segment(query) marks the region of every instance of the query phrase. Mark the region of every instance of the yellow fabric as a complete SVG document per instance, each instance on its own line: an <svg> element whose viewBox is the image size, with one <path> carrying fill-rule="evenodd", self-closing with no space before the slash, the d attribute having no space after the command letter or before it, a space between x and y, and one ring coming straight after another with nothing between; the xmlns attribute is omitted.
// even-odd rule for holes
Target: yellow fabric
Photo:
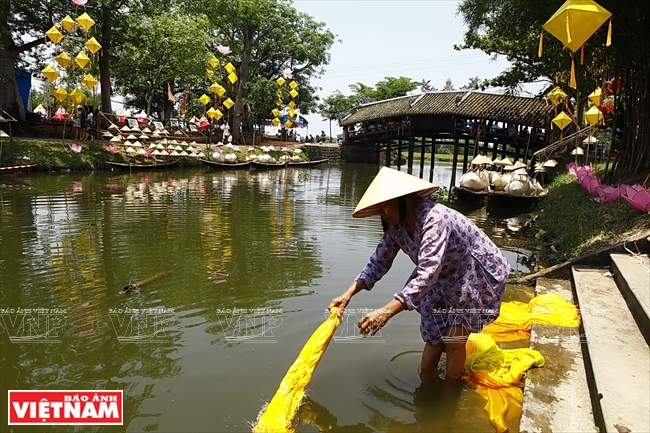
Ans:
<svg viewBox="0 0 650 433"><path fill-rule="evenodd" d="M559 127L561 131L562 130L565 129L572 121L571 117L570 117L563 111L555 117L555 118L552 119L552 123Z"/></svg>
<svg viewBox="0 0 650 433"><path fill-rule="evenodd" d="M516 301L506 302L501 304L500 314L496 321L483 327L482 333L491 335L495 340L500 342L524 340L529 339L533 323L543 324L567 327L579 327L580 321L577 309L574 305L566 301L562 296L555 294L544 294L531 299L528 304Z"/></svg>
<svg viewBox="0 0 650 433"><path fill-rule="evenodd" d="M507 422L520 414L523 400L523 379L527 370L532 367L540 367L544 365L544 359L538 351L529 348L501 350L489 334L470 334L466 346L467 355L465 363L466 374L465 378L468 384L478 387L476 392L488 401L484 409L488 412L490 421L496 428L499 433L505 432L508 428Z"/></svg>
<svg viewBox="0 0 650 433"><path fill-rule="evenodd" d="M292 421L304 395L305 388L309 382L336 329L341 322L341 318L337 315L338 308L332 308L331 313L327 320L317 328L305 345L295 361L288 371L271 401L257 423L253 430L254 433L276 433L293 431Z"/></svg>
<svg viewBox="0 0 650 433"><path fill-rule="evenodd" d="M477 387L476 392L487 400L485 408L489 415L489 419L499 433L508 430L507 422L520 414L523 400L522 383L526 370L534 366L539 367L545 363L541 353L529 348L519 349L501 350L494 341L513 341L529 339L533 323L570 327L579 327L580 319L576 307L557 294L545 294L532 298L528 304L516 301L502 303L499 316L496 321L484 327L481 334L471 334L466 345L466 380L469 384Z"/></svg>

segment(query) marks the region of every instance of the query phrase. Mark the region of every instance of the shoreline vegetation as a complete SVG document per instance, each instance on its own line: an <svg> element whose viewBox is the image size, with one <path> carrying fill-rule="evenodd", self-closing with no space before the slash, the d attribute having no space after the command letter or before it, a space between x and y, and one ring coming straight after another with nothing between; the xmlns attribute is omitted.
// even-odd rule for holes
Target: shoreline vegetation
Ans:
<svg viewBox="0 0 650 433"><path fill-rule="evenodd" d="M546 174L549 193L538 205L541 210L540 216L535 222L534 228L542 253L541 261L551 266L620 242L633 235L650 231L650 215L639 212L624 200L610 203L596 203L591 195L580 186L575 177L568 174L562 163ZM63 140L50 141L39 139L14 139L11 145L8 140L2 141L2 152L0 162L1 166L36 163L39 171L62 172L76 171L109 170L108 161L124 162L120 155L112 155L106 151L107 141L79 142L82 147L81 153L74 153L70 148L71 141ZM202 166L198 158L185 157L180 160L178 165L184 167L198 167ZM436 161L449 162L453 160L453 154L436 154ZM603 177L605 164L596 164L593 171L597 176ZM649 181L643 176L628 178L627 183L643 183Z"/></svg>

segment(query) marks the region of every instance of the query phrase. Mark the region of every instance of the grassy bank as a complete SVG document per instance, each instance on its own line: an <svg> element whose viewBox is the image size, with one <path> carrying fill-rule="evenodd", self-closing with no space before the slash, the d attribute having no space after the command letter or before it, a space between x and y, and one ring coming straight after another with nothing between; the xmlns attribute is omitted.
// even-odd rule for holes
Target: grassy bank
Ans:
<svg viewBox="0 0 650 433"><path fill-rule="evenodd" d="M442 162L453 162L453 154L437 154L439 153L435 154L435 161ZM402 152L402 158L406 161L408 158L408 152ZM425 160L430 160L431 158L431 153L425 153ZM419 154L413 156L415 161L420 161ZM460 162L460 157L459 160Z"/></svg>
<svg viewBox="0 0 650 433"><path fill-rule="evenodd" d="M597 203L592 199L596 196L586 192L577 181L576 177L569 174L563 168L548 187L550 194L540 202L541 214L537 221L538 229L537 239L544 244L542 260L552 265L599 249L619 242L636 233L650 231L650 216L635 209L625 200L609 203ZM600 167L596 167L594 171L598 174Z"/></svg>
<svg viewBox="0 0 650 433"><path fill-rule="evenodd" d="M119 154L112 154L106 151L109 142L75 142L83 147L81 153L74 153L69 146L74 141L66 140L32 140L14 139L11 145L8 140L2 141L2 152L0 156L0 165L38 164L37 171L61 171L66 170L77 171L102 170L111 168L106 164L107 161L120 162L126 162L125 158ZM197 158L182 157L179 162L181 166L201 166Z"/></svg>

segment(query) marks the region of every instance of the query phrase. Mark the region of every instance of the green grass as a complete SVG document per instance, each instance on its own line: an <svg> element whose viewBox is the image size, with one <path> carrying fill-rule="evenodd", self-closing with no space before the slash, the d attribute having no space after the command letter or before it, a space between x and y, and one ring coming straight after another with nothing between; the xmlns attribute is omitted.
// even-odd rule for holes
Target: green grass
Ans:
<svg viewBox="0 0 650 433"><path fill-rule="evenodd" d="M592 199L597 196L587 193L578 182L576 177L567 173L557 174L548 188L550 194L539 203L543 213L537 221L539 230L537 237L547 248L543 249L542 260L550 263L568 260L618 242L637 232L650 230L650 217L634 208L625 200L609 203L597 203Z"/></svg>
<svg viewBox="0 0 650 433"><path fill-rule="evenodd" d="M435 154L435 161L444 162L453 162L453 154ZM408 152L402 152L402 157L405 161L408 160ZM431 157L431 153L426 152L428 153L425 153L425 159L429 161ZM418 153L417 152L415 156L414 154L414 159L415 161L419 161L420 154ZM460 158L459 156L459 160L460 162Z"/></svg>

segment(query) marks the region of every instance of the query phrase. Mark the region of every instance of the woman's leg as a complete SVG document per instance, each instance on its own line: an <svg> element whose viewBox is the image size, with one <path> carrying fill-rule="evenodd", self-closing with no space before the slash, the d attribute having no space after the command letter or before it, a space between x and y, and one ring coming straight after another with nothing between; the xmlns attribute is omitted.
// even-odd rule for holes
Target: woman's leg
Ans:
<svg viewBox="0 0 650 433"><path fill-rule="evenodd" d="M444 343L446 354L446 379L454 381L461 379L463 374L466 355L466 344L470 331L461 325L452 325L447 330Z"/></svg>
<svg viewBox="0 0 650 433"><path fill-rule="evenodd" d="M432 345L426 343L422 355L420 370L420 378L423 383L428 382L429 378L437 376L436 370L444 348L444 344Z"/></svg>

